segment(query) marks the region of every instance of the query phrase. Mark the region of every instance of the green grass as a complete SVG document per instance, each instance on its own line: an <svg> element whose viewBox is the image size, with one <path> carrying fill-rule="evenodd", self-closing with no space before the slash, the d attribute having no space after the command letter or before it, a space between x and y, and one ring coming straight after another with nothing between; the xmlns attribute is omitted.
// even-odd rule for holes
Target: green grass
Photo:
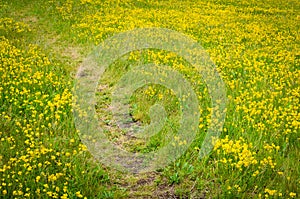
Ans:
<svg viewBox="0 0 300 199"><path fill-rule="evenodd" d="M157 1L90 1L69 0L49 1L8 1L0 0L0 194L0 198L207 198L298 198L300 194L300 168L299 164L300 150L300 118L299 105L300 94L299 36L300 4L297 0L253 1ZM83 144L74 124L72 100L73 81L78 67L85 57L100 43L110 36L120 32L143 27L162 27L169 28L188 35L199 42L209 53L225 83L228 101L226 119L220 138L213 151L203 158L199 159L199 151L210 123L210 98L206 86L197 70L185 60L171 52L155 49L135 51L121 57L108 67L99 82L96 94L97 103L95 107L99 123L110 140L127 151L145 153L156 151L173 141L180 126L181 108L180 101L171 89L155 84L145 85L134 92L130 99L129 105L132 122L140 126L151 124L149 109L156 103L163 105L167 118L159 132L148 139L129 136L124 129L119 127L111 111L112 94L122 76L142 64L154 63L167 65L171 69L179 72L191 85L199 100L199 110L201 114L196 136L187 151L178 159L168 166L149 173L139 174L123 173L96 161ZM174 144L181 145L180 140Z"/></svg>

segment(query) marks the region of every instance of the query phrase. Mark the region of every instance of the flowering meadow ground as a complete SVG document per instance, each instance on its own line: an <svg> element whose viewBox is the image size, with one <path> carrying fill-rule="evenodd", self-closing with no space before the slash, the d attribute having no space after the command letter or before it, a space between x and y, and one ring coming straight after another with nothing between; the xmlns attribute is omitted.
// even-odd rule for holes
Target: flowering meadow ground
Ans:
<svg viewBox="0 0 300 199"><path fill-rule="evenodd" d="M83 0L10 1L0 0L0 198L194 198L300 198L300 4L298 0L233 1L229 0L177 1L173 0L167 1L127 0L123 1ZM214 62L226 86L227 104L226 120L219 139L214 141L214 148L208 156L202 159L198 158L203 139L209 125L211 113L210 100L207 89L196 69L174 53L153 49L132 52L120 58L105 71L96 93L97 101L96 110L100 124L111 141L132 152L146 153L157 150L170 141L170 136L175 138L174 145L185 145L185 141L175 136L180 124L178 117L180 104L171 90L155 84L138 89L131 98L131 114L135 122L147 125L150 121L148 114L149 109L154 103L159 102L164 105L168 119L161 131L146 141L128 137L114 122L109 107L113 88L119 80L128 70L142 63L166 64L183 75L191 84L199 100L199 110L201 114L196 138L184 155L167 167L153 172L137 175L117 171L95 161L85 145L81 142L80 135L74 124L72 98L73 82L76 71L81 62L95 46L114 34L134 29L134 28L157 27L168 28L185 34L197 41L205 48Z"/></svg>

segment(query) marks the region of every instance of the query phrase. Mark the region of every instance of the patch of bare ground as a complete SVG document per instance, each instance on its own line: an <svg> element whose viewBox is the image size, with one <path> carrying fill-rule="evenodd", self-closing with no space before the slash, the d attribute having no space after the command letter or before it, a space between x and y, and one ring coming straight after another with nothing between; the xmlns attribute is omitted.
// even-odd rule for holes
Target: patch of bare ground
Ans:
<svg viewBox="0 0 300 199"><path fill-rule="evenodd" d="M20 20L23 21L24 23L31 24L29 23L34 23L38 22L38 18L35 16L27 16L25 17L24 17Z"/></svg>
<svg viewBox="0 0 300 199"><path fill-rule="evenodd" d="M161 183L157 185L156 180L160 178L160 173L156 172L149 172L147 173L139 174L127 176L123 179L121 180L120 178L120 185L127 190L128 190L128 194L127 198L133 199L136 198L144 199L151 198L163 199L166 198L171 199L175 199L179 198L175 193L173 185L170 185L166 182L161 182Z"/></svg>

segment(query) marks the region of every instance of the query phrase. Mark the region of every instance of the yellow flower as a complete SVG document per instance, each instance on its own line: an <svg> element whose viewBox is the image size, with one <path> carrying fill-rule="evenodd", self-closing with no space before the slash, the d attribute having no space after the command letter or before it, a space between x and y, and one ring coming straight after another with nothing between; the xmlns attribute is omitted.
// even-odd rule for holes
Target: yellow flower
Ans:
<svg viewBox="0 0 300 199"><path fill-rule="evenodd" d="M68 152L67 152L64 154L68 157L72 155Z"/></svg>
<svg viewBox="0 0 300 199"><path fill-rule="evenodd" d="M257 170L251 175L253 176L257 176L259 173L259 171Z"/></svg>
<svg viewBox="0 0 300 199"><path fill-rule="evenodd" d="M66 193L62 195L61 198L62 199L68 199L68 194Z"/></svg>
<svg viewBox="0 0 300 199"><path fill-rule="evenodd" d="M36 176L36 182L40 182L39 181L41 177L40 176Z"/></svg>
<svg viewBox="0 0 300 199"><path fill-rule="evenodd" d="M83 196L80 192L79 190L77 193L76 191L76 196L80 198L84 197Z"/></svg>
<svg viewBox="0 0 300 199"><path fill-rule="evenodd" d="M265 189L265 193L267 193L272 196L276 194L277 192L277 190L271 190L267 188Z"/></svg>

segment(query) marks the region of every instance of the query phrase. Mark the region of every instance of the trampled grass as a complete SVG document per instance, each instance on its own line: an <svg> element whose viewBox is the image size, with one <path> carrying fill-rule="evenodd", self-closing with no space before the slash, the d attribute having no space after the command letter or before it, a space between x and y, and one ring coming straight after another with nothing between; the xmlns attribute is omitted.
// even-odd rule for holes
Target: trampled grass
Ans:
<svg viewBox="0 0 300 199"><path fill-rule="evenodd" d="M1 0L0 7L0 187L0 198L266 198L296 198L300 197L300 61L300 40L299 36L300 22L300 4L297 0L239 1L130 1L71 0L47 1L9 1ZM95 161L85 145L81 142L79 134L74 125L72 101L73 80L77 69L81 62L95 46L114 34L141 27L164 27L183 33L199 42L209 53L224 81L227 89L227 115L220 139L214 141L214 150L204 159L198 158L203 139L210 123L210 101L207 89L196 69L174 53L152 49L133 52L122 57L107 69L99 83L96 108L99 123L110 140L129 151L134 152L146 153L157 150L171 141L176 145L185 145L185 141L176 137L181 109L179 101L171 90L155 84L151 84L138 89L130 99L130 113L135 123L145 125L150 123L149 108L158 102L165 107L167 119L162 129L148 140L128 136L115 122L110 109L112 92L117 83L124 74L138 65L150 63L164 64L181 73L185 79L189 81L198 98L201 115L196 138L186 152L175 162L165 168L149 173L137 175L119 172Z"/></svg>

